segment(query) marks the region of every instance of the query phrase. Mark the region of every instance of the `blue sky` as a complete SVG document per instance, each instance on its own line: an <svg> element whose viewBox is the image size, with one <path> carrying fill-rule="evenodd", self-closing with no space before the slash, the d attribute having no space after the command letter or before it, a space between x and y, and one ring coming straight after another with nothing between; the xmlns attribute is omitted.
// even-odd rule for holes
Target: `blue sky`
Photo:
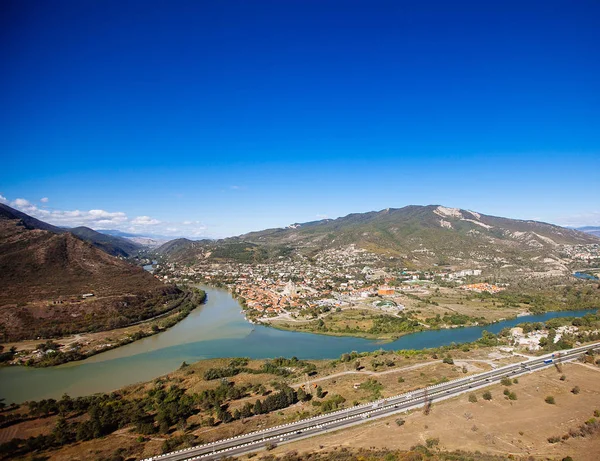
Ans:
<svg viewBox="0 0 600 461"><path fill-rule="evenodd" d="M79 225L172 235L219 237L351 213L416 204L440 204L515 218L538 219L564 225L600 225L600 63L596 46L600 41L600 3L592 1L477 2L283 1L5 1L0 4L0 146L3 166L0 170L0 200L58 225Z"/></svg>

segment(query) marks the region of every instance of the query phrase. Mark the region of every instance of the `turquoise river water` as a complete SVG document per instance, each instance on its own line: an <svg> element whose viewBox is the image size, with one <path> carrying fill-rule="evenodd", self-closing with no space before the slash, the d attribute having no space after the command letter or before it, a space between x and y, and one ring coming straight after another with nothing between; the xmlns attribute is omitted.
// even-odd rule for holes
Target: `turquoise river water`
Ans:
<svg viewBox="0 0 600 461"><path fill-rule="evenodd" d="M425 331L404 336L394 342L383 342L358 338L330 336L277 330L273 328L249 324L245 319L236 300L225 290L208 287L201 287L207 291L207 302L195 310L183 321L166 331L119 348L99 354L83 361L47 368L8 367L0 368L0 397L5 398L7 403L48 398L58 398L65 393L74 396L110 391L133 383L150 380L177 369L184 360L189 363L202 359L224 357L270 358L280 356L314 359L330 359L339 357L344 352L356 351L361 352L383 349L420 349L473 341L481 337L483 329L495 333L506 327L510 327L522 322L543 321L556 317L573 316L582 316L591 311L569 311L553 312L507 320L483 327L471 327Z"/></svg>

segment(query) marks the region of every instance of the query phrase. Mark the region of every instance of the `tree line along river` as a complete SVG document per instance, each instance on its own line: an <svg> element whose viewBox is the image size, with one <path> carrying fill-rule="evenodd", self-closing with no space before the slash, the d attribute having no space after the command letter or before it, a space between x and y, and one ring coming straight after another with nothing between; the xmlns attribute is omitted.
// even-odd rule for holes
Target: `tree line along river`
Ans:
<svg viewBox="0 0 600 461"><path fill-rule="evenodd" d="M48 398L58 398L65 393L75 397L99 392L108 392L133 383L147 381L177 369L184 360L189 363L203 359L227 357L273 358L279 356L289 357L294 356L303 359L334 359L349 351L367 352L383 349L387 350L432 348L457 343L472 342L481 337L484 329L494 333L523 322L542 322L555 317L582 316L591 311L563 311L520 317L486 326L424 331L406 335L392 342L385 342L349 337L339 337L279 330L272 328L248 323L240 311L240 305L226 290L201 286L207 293L207 303L196 309L182 321L167 331L103 353L81 361L48 368L8 367L0 368L0 398L5 398L7 403Z"/></svg>

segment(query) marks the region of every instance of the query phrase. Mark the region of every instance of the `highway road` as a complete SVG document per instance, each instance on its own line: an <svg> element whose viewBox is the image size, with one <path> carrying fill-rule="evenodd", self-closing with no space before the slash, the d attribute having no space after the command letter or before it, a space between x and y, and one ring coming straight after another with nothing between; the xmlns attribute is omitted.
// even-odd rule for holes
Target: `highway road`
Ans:
<svg viewBox="0 0 600 461"><path fill-rule="evenodd" d="M538 357L522 362L505 366L482 373L431 386L396 396L302 420L190 448L148 458L144 461L216 460L260 450L270 443L278 445L317 435L362 423L375 419L421 407L427 403L446 399L497 383L504 377L512 378L552 366L559 361L563 362L577 359L591 349L600 349L600 342Z"/></svg>

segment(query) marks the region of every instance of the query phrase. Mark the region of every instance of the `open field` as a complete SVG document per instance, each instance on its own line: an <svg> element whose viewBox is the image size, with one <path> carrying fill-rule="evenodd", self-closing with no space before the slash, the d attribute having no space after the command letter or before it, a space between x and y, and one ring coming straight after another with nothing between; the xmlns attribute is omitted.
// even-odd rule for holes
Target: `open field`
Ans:
<svg viewBox="0 0 600 461"><path fill-rule="evenodd" d="M498 385L489 388L492 395L492 401L482 400L483 391L476 391L477 402L471 403L465 395L444 402L434 403L429 415L418 411L379 420L342 431L279 447L270 453L280 455L290 451L305 452L318 450L324 452L345 447L354 449L375 447L393 450L409 450L412 446L439 439L439 448L443 450L464 450L472 452L479 451L492 454L509 454L537 459L560 459L569 456L578 461L596 461L600 452L600 433L585 437L577 437L551 444L547 439L554 436L560 437L594 417L594 410L600 410L600 368L577 363L563 365L562 373L553 368L519 378L519 383L510 385L509 389L516 394L518 400L509 400L503 394L504 386ZM551 405L545 402L546 396L554 396L556 403ZM581 393L575 395L570 391L578 385ZM401 427L395 422L402 418L405 422ZM563 374L567 377L563 382L560 378Z"/></svg>

